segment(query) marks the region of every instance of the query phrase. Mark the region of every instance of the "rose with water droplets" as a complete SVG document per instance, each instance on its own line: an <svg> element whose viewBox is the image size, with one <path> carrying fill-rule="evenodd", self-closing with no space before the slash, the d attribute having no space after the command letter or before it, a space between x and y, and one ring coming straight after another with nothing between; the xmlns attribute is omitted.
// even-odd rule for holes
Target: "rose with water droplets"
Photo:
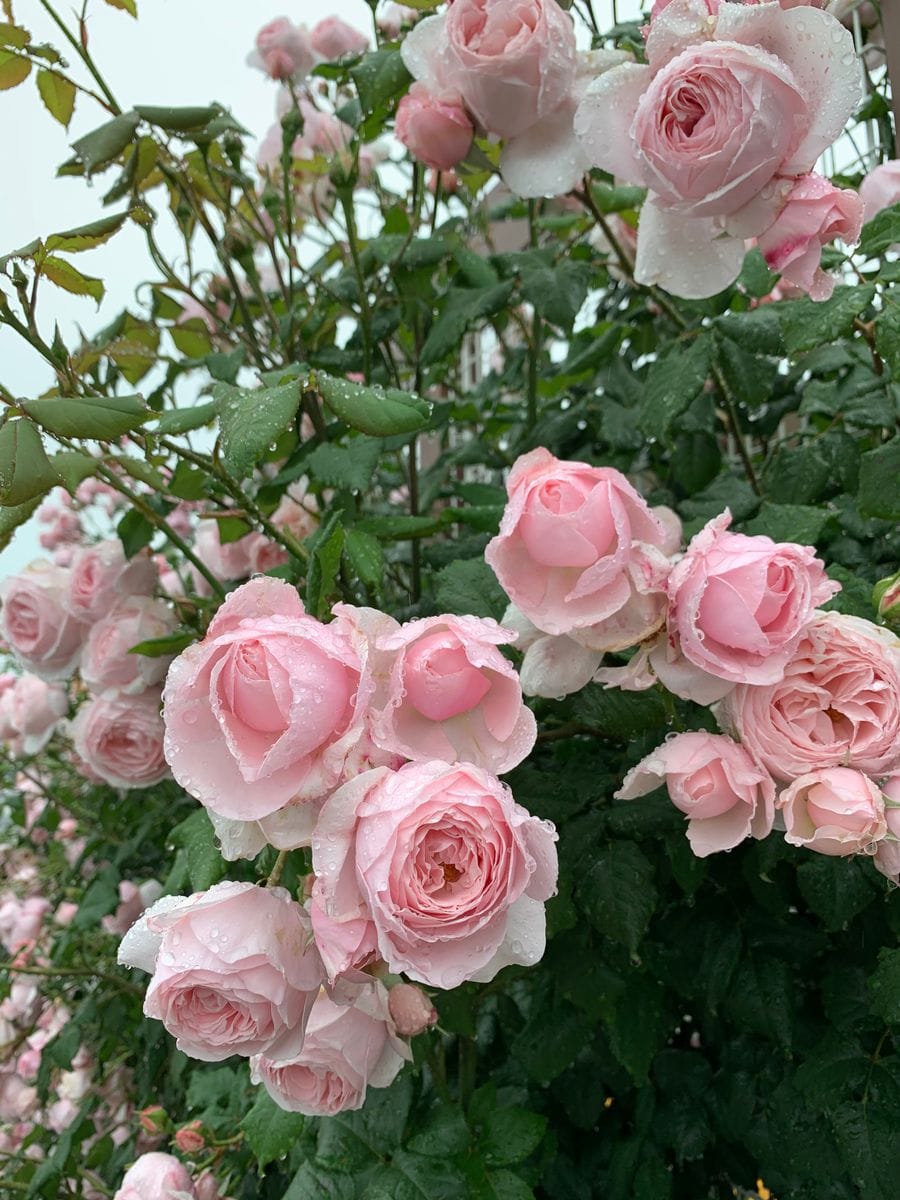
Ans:
<svg viewBox="0 0 900 1200"><path fill-rule="evenodd" d="M878 843L887 833L884 799L878 786L862 772L844 767L832 767L810 772L797 779L778 796L777 806L784 814L786 842L830 856L844 856L857 853L875 854Z"/></svg>

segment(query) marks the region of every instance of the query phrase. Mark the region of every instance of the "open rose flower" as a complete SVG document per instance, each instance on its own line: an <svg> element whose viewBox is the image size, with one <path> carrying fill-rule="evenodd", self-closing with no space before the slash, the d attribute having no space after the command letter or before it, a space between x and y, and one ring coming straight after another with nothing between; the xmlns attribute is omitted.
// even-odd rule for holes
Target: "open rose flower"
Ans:
<svg viewBox="0 0 900 1200"><path fill-rule="evenodd" d="M163 897L142 915L120 944L118 962L153 974L144 1000L144 1015L160 1020L185 1054L206 1061L220 1061L234 1054L250 1056L261 1052L278 1061L289 1059L301 1050L306 1022L325 974L313 942L307 912L284 890L228 881L189 897Z"/></svg>
<svg viewBox="0 0 900 1200"><path fill-rule="evenodd" d="M330 1116L340 1112L357 1110L364 1105L367 1087L388 1087L411 1055L408 1047L398 1036L388 1010L387 994L382 984L372 981L352 1005L336 1005L323 991L317 998L310 1015L303 1049L290 1061L274 1062L265 1054L251 1060L251 1081L262 1084L279 1108L312 1116Z"/></svg>
<svg viewBox="0 0 900 1200"><path fill-rule="evenodd" d="M810 772L797 779L778 796L777 807L784 813L786 842L830 856L844 856L858 853L875 854L877 844L887 833L884 800L878 786L862 772L844 767L830 767Z"/></svg>
<svg viewBox="0 0 900 1200"><path fill-rule="evenodd" d="M735 731L751 754L779 780L791 781L816 769L848 765L876 777L888 774L900 763L900 640L889 631L859 617L835 613L821 613L809 622L780 682L768 686L738 685L724 700L720 718Z"/></svg>
<svg viewBox="0 0 900 1200"><path fill-rule="evenodd" d="M35 675L25 674L15 679L14 683L0 693L0 735L8 744L13 755L35 755L46 746L68 709L68 696L61 686L49 683Z"/></svg>
<svg viewBox="0 0 900 1200"><path fill-rule="evenodd" d="M66 606L69 590L70 571L40 559L18 574L10 576L0 582L0 635L21 665L42 679L51 680L64 678L71 674L77 663L87 630L82 620L71 615Z"/></svg>
<svg viewBox="0 0 900 1200"><path fill-rule="evenodd" d="M515 640L515 634L498 626L495 621L468 616L443 615L411 622L378 640L378 648L393 655L386 706L373 720L374 739L384 749L417 761L471 762L499 775L518 765L532 750L537 735L534 714L524 705L517 672L497 647Z"/></svg>
<svg viewBox="0 0 900 1200"><path fill-rule="evenodd" d="M325 801L313 839L313 866L320 883L320 900L331 919L368 917L375 927L379 952L391 971L437 987L452 988L466 980L489 981L504 965L537 963L543 952L545 932L544 903L554 892L557 872L554 828L518 807L508 789L484 770L467 764L411 763L394 772L380 767L350 781Z"/></svg>
<svg viewBox="0 0 900 1200"><path fill-rule="evenodd" d="M219 609L203 641L188 648L171 665L164 690L165 753L177 781L208 808L226 818L249 822L271 815L293 800L306 801L322 796L337 784L349 753L362 736L370 689L363 663L364 649L339 622L328 627L305 613L296 589L281 581L261 576L233 591Z"/></svg>
<svg viewBox="0 0 900 1200"><path fill-rule="evenodd" d="M142 642L164 637L172 632L175 626L175 619L171 609L163 601L145 596L132 596L113 608L111 612L92 626L83 651L80 674L87 687L96 694L108 697L117 694L134 695L163 682L172 656L150 656L131 653L132 648Z"/></svg>
<svg viewBox="0 0 900 1200"><path fill-rule="evenodd" d="M670 637L677 638L682 654L694 665L716 677L735 682L761 684L779 681L812 613L841 589L839 584L828 579L813 548L792 543L776 543L766 536L749 536L728 531L732 515L727 511L712 520L694 537L668 578Z"/></svg>
<svg viewBox="0 0 900 1200"><path fill-rule="evenodd" d="M728 737L704 732L688 732L671 737L628 772L616 797L631 799L647 794L665 782L670 797L675 805L688 819L687 835L693 852L699 857L734 848L747 837L763 838L771 831L774 813L775 788L772 779L755 763L743 748Z"/></svg>
<svg viewBox="0 0 900 1200"><path fill-rule="evenodd" d="M265 25L257 34L254 51L247 57L247 64L260 70L275 80L301 82L317 63L318 57L306 27L295 25L286 17L279 17Z"/></svg>
<svg viewBox="0 0 900 1200"><path fill-rule="evenodd" d="M859 187L859 194L864 206L864 221L869 222L883 209L900 202L900 160L894 159L875 166L865 177Z"/></svg>
<svg viewBox="0 0 900 1200"><path fill-rule="evenodd" d="M121 543L117 540L106 540L91 546L83 547L76 552L72 562L66 605L68 611L78 621L93 622L107 616L112 607L126 597L152 594L158 580L158 570L148 552L141 552L130 559L126 558Z"/></svg>
<svg viewBox="0 0 900 1200"><path fill-rule="evenodd" d="M311 31L310 40L313 49L323 60L330 61L338 59L345 55L365 53L369 46L369 37L332 14L318 22Z"/></svg>
<svg viewBox="0 0 900 1200"><path fill-rule="evenodd" d="M575 116L575 128L593 164L630 183L651 189L640 220L635 276L641 284L659 284L684 297L712 296L734 281L742 267L745 239L764 233L776 217L790 188L779 183L810 172L819 157L841 132L859 100L860 84L852 37L829 13L806 6L786 10L774 4L709 3L705 0L675 0L656 10L647 39L647 66L627 62L603 73L591 84Z"/></svg>
<svg viewBox="0 0 900 1200"><path fill-rule="evenodd" d="M671 532L651 510L625 477L614 469L557 459L542 447L517 459L507 481L508 500L498 534L486 548L485 557L511 601L538 629L551 634L569 634L592 651L621 649L639 642L662 625L665 615L665 581L670 567L664 553L671 545Z"/></svg>
<svg viewBox="0 0 900 1200"><path fill-rule="evenodd" d="M113 1200L193 1200L195 1195L192 1178L186 1167L174 1156L159 1152L149 1152L140 1156L123 1176L119 1190L115 1193Z"/></svg>
<svg viewBox="0 0 900 1200"><path fill-rule="evenodd" d="M116 788L128 789L148 787L166 778L169 772L163 750L164 726L160 711L160 698L157 690L135 696L91 699L81 705L71 725L71 734L76 754L85 766L87 778L98 778Z"/></svg>

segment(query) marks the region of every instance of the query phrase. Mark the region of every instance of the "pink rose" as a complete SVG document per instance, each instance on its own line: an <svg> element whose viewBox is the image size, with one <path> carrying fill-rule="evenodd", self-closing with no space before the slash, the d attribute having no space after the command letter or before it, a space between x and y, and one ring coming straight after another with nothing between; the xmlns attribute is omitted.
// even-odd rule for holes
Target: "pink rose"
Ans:
<svg viewBox="0 0 900 1200"><path fill-rule="evenodd" d="M813 548L792 543L776 543L766 536L751 536L728 532L732 514L727 511L712 520L693 538L681 560L673 568L668 581L669 605L668 625L670 637L677 637L682 654L692 663L715 677L741 683L764 684L779 681L813 611L839 591L841 585L828 579Z"/></svg>
<svg viewBox="0 0 900 1200"><path fill-rule="evenodd" d="M378 649L393 654L386 706L373 718L373 737L384 750L418 761L470 762L499 775L511 770L526 758L535 744L536 724L533 713L524 705L517 672L497 647L515 641L515 634L498 626L495 621L473 617L444 615L408 622L400 630L377 639Z"/></svg>
<svg viewBox="0 0 900 1200"><path fill-rule="evenodd" d="M324 977L321 961L311 939L309 917L286 890L228 881L189 897L163 897L137 921L120 944L118 962L153 974L144 1002L145 1015L160 1020L185 1054L206 1061L220 1061L234 1054L249 1056L260 1052L280 1061L294 1056L302 1046L307 1018Z"/></svg>
<svg viewBox="0 0 900 1200"><path fill-rule="evenodd" d="M377 935L375 927L366 915L355 916L351 913L342 913L339 918L331 917L326 909L321 885L316 882L309 904L309 912L315 941L325 967L329 984L333 985L339 980L357 983L370 978L363 975L364 968L378 959Z"/></svg>
<svg viewBox="0 0 900 1200"><path fill-rule="evenodd" d="M81 620L73 617L66 610L70 571L42 560L33 563L23 571L0 582L0 636L21 665L43 679L52 680L64 678L71 674L77 664L86 630Z"/></svg>
<svg viewBox="0 0 900 1200"><path fill-rule="evenodd" d="M809 174L796 181L774 223L759 237L758 245L770 269L817 301L828 299L834 290L835 279L820 268L821 248L837 238L850 245L859 241L864 207L859 196L850 189L839 189L818 175Z"/></svg>
<svg viewBox="0 0 900 1200"><path fill-rule="evenodd" d="M182 1195L192 1200L195 1194L190 1173L179 1160L167 1153L151 1152L140 1156L123 1176L119 1190L115 1194L112 1200L182 1200Z"/></svg>
<svg viewBox="0 0 900 1200"><path fill-rule="evenodd" d="M869 222L883 209L900 202L900 160L894 159L882 163L873 168L865 177L859 187L859 194L864 206L864 221Z"/></svg>
<svg viewBox="0 0 900 1200"><path fill-rule="evenodd" d="M733 848L749 836L759 839L771 832L774 813L775 788L772 779L757 766L743 748L726 736L700 732L688 732L671 737L627 773L622 786L616 794L617 798L632 799L647 794L665 782L671 800L688 818L687 835L694 853L700 857Z"/></svg>
<svg viewBox="0 0 900 1200"><path fill-rule="evenodd" d="M34 896L21 901L10 895L0 906L0 942L9 953L14 955L21 949L33 943L40 934L45 918L51 907L49 901L42 897Z"/></svg>
<svg viewBox="0 0 900 1200"><path fill-rule="evenodd" d="M464 107L454 94L435 95L423 83L414 83L397 108L395 130L397 138L417 160L437 170L449 170L464 159L472 145L474 129Z"/></svg>
<svg viewBox="0 0 900 1200"><path fill-rule="evenodd" d="M71 733L75 751L90 773L87 778L98 777L113 787L125 789L148 787L166 778L169 773L163 750L164 727L160 710L159 692L147 692L140 695L108 699L94 698L82 704L71 724Z"/></svg>
<svg viewBox="0 0 900 1200"><path fill-rule="evenodd" d="M362 736L370 687L364 668L365 643L339 622L327 626L305 613L297 591L285 582L262 576L233 591L219 609L203 641L188 648L171 664L164 691L165 749L175 779L194 797L220 816L246 821L268 816L292 800L304 801L320 797L337 784L348 756Z"/></svg>
<svg viewBox="0 0 900 1200"><path fill-rule="evenodd" d="M379 13L376 19L378 28L385 38L396 41L404 25L411 25L417 20L419 13L416 9L396 3L390 0Z"/></svg>
<svg viewBox="0 0 900 1200"><path fill-rule="evenodd" d="M332 61L350 54L358 55L364 53L369 48L369 40L366 35L352 27L336 16L332 15L322 19L312 29L310 39L314 51L324 60Z"/></svg>
<svg viewBox="0 0 900 1200"><path fill-rule="evenodd" d="M777 807L783 812L786 826L785 839L790 844L804 847L829 856L844 856L858 853L875 854L877 844L887 833L884 800L878 788L863 772L843 767L832 767L813 771L798 778L778 796Z"/></svg>
<svg viewBox="0 0 900 1200"><path fill-rule="evenodd" d="M195 1156L204 1150L208 1144L204 1135L202 1123L199 1119L195 1119L177 1130L174 1136L175 1145L184 1154Z"/></svg>
<svg viewBox="0 0 900 1200"><path fill-rule="evenodd" d="M883 784L882 794L885 805L885 817L887 832L884 838L878 842L873 860L874 867L894 884L900 884L900 773L889 777Z"/></svg>
<svg viewBox="0 0 900 1200"><path fill-rule="evenodd" d="M386 992L381 984L371 984L352 1006L338 1006L323 992L318 996L309 1019L306 1038L302 1050L290 1060L274 1062L265 1054L251 1061L251 1081L262 1085L280 1108L313 1116L328 1116L361 1108L365 1100L367 1087L388 1087L411 1054L406 1045L397 1037L388 1014Z"/></svg>
<svg viewBox="0 0 900 1200"><path fill-rule="evenodd" d="M620 649L635 644L663 624L665 609L665 577L670 567L661 549L669 544L671 535L623 475L615 469L559 460L541 447L517 459L506 482L509 498L498 534L486 548L485 557L512 602L538 629L551 634L568 633L594 651Z"/></svg>
<svg viewBox="0 0 900 1200"><path fill-rule="evenodd" d="M273 79L301 82L317 63L317 57L308 32L304 26L296 26L286 17L279 17L265 25L257 34L254 51L247 58L248 65L258 68Z"/></svg>
<svg viewBox="0 0 900 1200"><path fill-rule="evenodd" d="M106 697L135 694L162 683L173 656L167 655L154 657L130 653L132 648L142 642L167 636L175 629L175 618L170 608L163 601L143 595L128 597L92 626L84 648L80 669L82 680L93 693Z"/></svg>
<svg viewBox="0 0 900 1200"><path fill-rule="evenodd" d="M142 551L129 560L125 556L121 543L116 540L107 540L78 550L73 560L66 603L67 610L78 621L93 622L107 616L113 606L126 597L152 594L158 580L157 569L149 553Z"/></svg>
<svg viewBox="0 0 900 1200"><path fill-rule="evenodd" d="M162 886L156 879L151 879L139 887L130 880L119 881L118 892L120 901L114 914L103 917L101 923L104 931L122 937L140 917L144 911L158 899L163 891Z"/></svg>
<svg viewBox="0 0 900 1200"><path fill-rule="evenodd" d="M392 987L388 994L388 1006L391 1017L400 1035L406 1037L417 1036L438 1022L438 1012L422 989L412 984L400 983Z"/></svg>
<svg viewBox="0 0 900 1200"><path fill-rule="evenodd" d="M779 780L791 781L819 768L849 766L876 776L888 774L900 760L900 638L862 618L832 612L817 615L807 626L780 682L766 686L738 685L723 702L721 718L734 729L749 752Z"/></svg>
<svg viewBox="0 0 900 1200"><path fill-rule="evenodd" d="M391 971L437 987L452 988L467 980L488 981L508 963L534 964L544 952L544 903L555 891L557 871L554 828L517 805L508 789L484 770L467 764L455 766L439 763L409 763L395 772L380 767L348 782L325 802L313 838L313 867L319 881L321 903L332 920L369 918L375 926L379 951Z"/></svg>
<svg viewBox="0 0 900 1200"><path fill-rule="evenodd" d="M253 531L232 542L221 543L218 522L210 520L201 521L194 539L194 552L217 579L228 582L246 578L255 573L269 570L286 562L289 557L283 548L257 531ZM192 567L195 582L204 594L208 594L208 585Z"/></svg>
<svg viewBox="0 0 900 1200"><path fill-rule="evenodd" d="M576 48L572 21L554 0L524 0L512 6L508 0L455 0L447 12L421 20L403 42L402 53L410 73L439 92L447 88L457 91L480 124L490 133L507 139L522 133L558 108L569 95L575 76Z"/></svg>
<svg viewBox="0 0 900 1200"><path fill-rule="evenodd" d="M673 0L655 13L647 38L647 66L627 62L604 73L590 85L577 110L574 128L593 164L629 182L651 189L641 215L635 273L638 283L659 284L684 297L709 297L730 284L740 272L746 239L761 234L772 223L785 197L775 180L805 174L842 131L858 102L861 87L852 37L832 15L807 6L787 10L772 4L721 3L712 10L706 0Z"/></svg>
<svg viewBox="0 0 900 1200"><path fill-rule="evenodd" d="M27 674L17 678L12 688L4 690L0 696L0 723L2 734L14 755L33 755L38 753L46 746L68 709L68 699L65 689L57 685L49 683L35 675Z"/></svg>

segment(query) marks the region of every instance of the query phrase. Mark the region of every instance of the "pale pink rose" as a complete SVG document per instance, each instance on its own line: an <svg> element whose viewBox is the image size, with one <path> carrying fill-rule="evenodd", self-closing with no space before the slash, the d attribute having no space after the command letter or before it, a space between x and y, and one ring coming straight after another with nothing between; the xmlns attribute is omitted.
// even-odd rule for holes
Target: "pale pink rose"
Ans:
<svg viewBox="0 0 900 1200"><path fill-rule="evenodd" d="M66 927L73 921L79 907L77 903L69 901L63 901L58 905L54 915L54 921L61 926Z"/></svg>
<svg viewBox="0 0 900 1200"><path fill-rule="evenodd" d="M34 942L41 932L45 918L51 907L49 901L42 897L34 896L21 901L10 895L0 905L0 942L11 955Z"/></svg>
<svg viewBox="0 0 900 1200"><path fill-rule="evenodd" d="M137 595L150 595L156 587L159 575L149 552L142 551L129 560L125 556L121 543L117 540L107 540L77 551L72 564L66 607L70 614L78 621L93 622L107 616L113 606L124 598Z"/></svg>
<svg viewBox="0 0 900 1200"><path fill-rule="evenodd" d="M395 3L394 0L390 0L377 15L377 27L384 37L390 40L397 40L404 25L411 25L419 18L419 12L411 7Z"/></svg>
<svg viewBox="0 0 900 1200"><path fill-rule="evenodd" d="M498 534L486 548L485 557L512 602L538 629L550 634L571 634L591 650L599 651L625 648L648 636L663 624L665 612L665 579L669 564L660 548L668 543L671 535L624 476L618 470L559 460L542 447L517 459L507 481L508 501Z"/></svg>
<svg viewBox="0 0 900 1200"><path fill-rule="evenodd" d="M312 45L309 33L305 26L296 26L286 17L279 17L265 25L257 34L254 51L247 57L247 64L261 70L271 78L277 80L292 80L300 83L317 63L317 55Z"/></svg>
<svg viewBox="0 0 900 1200"><path fill-rule="evenodd" d="M575 79L576 47L572 21L554 0L524 0L511 6L508 0L455 0L447 12L421 20L403 42L402 53L411 75L439 91L449 88L457 92L486 131L504 138L513 138L553 112L567 99Z"/></svg>
<svg viewBox="0 0 900 1200"><path fill-rule="evenodd" d="M300 542L313 533L318 526L319 522L315 498L305 494L304 488L293 485L291 492L283 495L271 519L274 526L280 530L285 530L293 535Z"/></svg>
<svg viewBox="0 0 900 1200"><path fill-rule="evenodd" d="M28 1085L15 1073L0 1069L0 1121L14 1124L27 1119L35 1112L38 1106L38 1096L36 1088Z"/></svg>
<svg viewBox="0 0 900 1200"><path fill-rule="evenodd" d="M517 632L515 648L524 654L519 676L523 694L559 700L585 687L594 678L604 653L587 649L568 635L554 635L542 633L515 605L509 604L503 617L501 626Z"/></svg>
<svg viewBox="0 0 900 1200"><path fill-rule="evenodd" d="M786 826L785 841L830 856L844 856L858 853L875 854L877 844L887 832L883 797L877 786L862 772L844 767L832 767L813 771L798 778L778 796L777 806L783 813Z"/></svg>
<svg viewBox="0 0 900 1200"><path fill-rule="evenodd" d="M193 548L196 555L218 580L229 582L246 578L255 573L268 570L287 561L288 555L277 543L273 543L261 533L253 531L232 542L224 543L220 541L218 522L204 519L200 524L195 535ZM196 584L208 595L208 586L196 570L191 568Z"/></svg>
<svg viewBox="0 0 900 1200"><path fill-rule="evenodd" d="M377 768L345 784L325 802L313 838L313 866L320 885L320 900L328 916L335 920L369 917L375 925L379 952L391 971L437 987L452 988L467 980L488 981L508 963L533 965L543 954L545 930L544 903L555 891L557 871L554 828L517 805L508 789L486 771L468 764L410 763L395 771Z"/></svg>
<svg viewBox="0 0 900 1200"><path fill-rule="evenodd" d="M758 238L758 245L770 269L816 300L827 300L833 292L835 279L820 268L821 247L838 238L847 244L855 244L859 239L862 223L863 205L859 196L850 189L839 189L818 175L809 174L796 181L774 223Z"/></svg>
<svg viewBox="0 0 900 1200"><path fill-rule="evenodd" d="M120 943L118 962L153 974L144 1002L145 1015L160 1020L185 1054L206 1061L220 1061L234 1054L248 1056L262 1052L279 1061L290 1058L301 1049L307 1019L325 973L312 940L309 917L286 890L228 881L189 897L163 897L140 918Z"/></svg>
<svg viewBox="0 0 900 1200"><path fill-rule="evenodd" d="M807 6L787 10L774 4L708 4L706 0L673 0L657 9L647 35L647 66L630 62L611 68L590 85L576 112L575 129L592 163L627 182L651 189L641 214L635 272L638 283L658 284L679 295L695 298L716 294L738 277L747 239L763 233L776 216L791 185L777 183L810 172L823 151L839 136L860 99L859 73L851 34L829 13Z"/></svg>
<svg viewBox="0 0 900 1200"><path fill-rule="evenodd" d="M765 686L739 685L726 697L719 717L736 732L747 749L778 780L789 781L824 767L849 766L876 776L889 774L900 762L900 638L862 618L830 612L817 615L809 622L780 682Z"/></svg>
<svg viewBox="0 0 900 1200"><path fill-rule="evenodd" d="M519 764L532 751L537 733L534 715L524 704L517 672L497 647L515 641L516 634L499 626L494 620L465 616L442 615L409 622L398 631L378 638L377 648L393 656L385 708L373 717L373 737L381 748L416 761L470 762L501 775Z"/></svg>
<svg viewBox="0 0 900 1200"><path fill-rule="evenodd" d="M451 93L442 96L433 94L425 84L415 82L397 107L395 130L396 137L410 152L415 159L437 170L450 170L465 158L471 147L474 135L474 128L460 100Z"/></svg>
<svg viewBox="0 0 900 1200"><path fill-rule="evenodd" d="M754 763L749 754L729 737L705 732L688 732L671 737L628 772L616 796L627 800L643 796L665 783L671 800L688 819L687 835L693 851L699 857L734 848L747 837L763 838L771 831L774 813L775 788L772 779Z"/></svg>
<svg viewBox="0 0 900 1200"><path fill-rule="evenodd" d="M882 793L885 804L885 818L887 829L886 836L878 842L873 860L873 864L879 872L896 885L900 885L900 808L891 805L900 806L900 774L891 777L885 782Z"/></svg>
<svg viewBox="0 0 900 1200"><path fill-rule="evenodd" d="M124 789L148 787L166 778L169 773L163 749L164 727L160 711L160 698L158 690L135 696L125 696L109 699L93 698L82 704L71 724L71 734L75 751L90 773L114 787Z"/></svg>
<svg viewBox="0 0 900 1200"><path fill-rule="evenodd" d="M114 914L103 917L101 923L104 930L113 935L124 936L140 917L144 911L158 899L162 892L162 885L154 878L139 886L128 880L121 880L118 885L119 903Z"/></svg>
<svg viewBox="0 0 900 1200"><path fill-rule="evenodd" d="M766 536L749 536L728 531L732 516L728 510L712 520L694 537L668 578L669 609L668 620L669 637L676 639L682 654L692 663L715 677L741 683L765 684L779 681L814 610L840 591L840 584L828 579L813 547L790 543L776 543Z"/></svg>
<svg viewBox="0 0 900 1200"><path fill-rule="evenodd" d="M868 172L859 187L859 194L864 206L864 221L869 222L882 210L900 202L900 158L881 163Z"/></svg>
<svg viewBox="0 0 900 1200"><path fill-rule="evenodd" d="M391 1017L400 1035L406 1037L416 1036L438 1022L438 1014L430 1000L421 988L411 984L401 983L392 987L388 994L388 1006Z"/></svg>
<svg viewBox="0 0 900 1200"><path fill-rule="evenodd" d="M132 695L163 683L172 655L150 656L129 653L132 648L142 642L165 637L174 630L176 622L171 609L163 601L146 596L132 596L118 604L107 615L92 626L84 648L80 668L81 679L93 693L109 698L117 694Z"/></svg>
<svg viewBox="0 0 900 1200"><path fill-rule="evenodd" d="M315 941L325 967L329 984L333 986L339 979L357 983L369 977L363 975L364 968L378 959L377 934L374 924L368 917L342 913L339 918L334 918L328 914L322 888L317 880L309 902L309 912Z"/></svg>
<svg viewBox="0 0 900 1200"><path fill-rule="evenodd" d="M332 61L350 54L358 55L364 53L369 47L369 39L365 34L350 26L338 17L331 15L318 22L311 31L310 40L314 51L326 61Z"/></svg>
<svg viewBox="0 0 900 1200"><path fill-rule="evenodd" d="M290 1060L274 1062L265 1054L251 1060L251 1081L262 1085L280 1108L313 1116L329 1116L362 1108L368 1087L388 1087L411 1054L407 1046L397 1036L388 1013L387 997L383 986L373 982L352 1005L336 1005L323 991L317 998L310 1016L302 1051Z"/></svg>
<svg viewBox="0 0 900 1200"><path fill-rule="evenodd" d="M0 636L21 665L43 679L52 680L68 677L75 668L87 630L81 620L71 616L66 607L69 591L70 571L41 560L33 563L23 571L0 582Z"/></svg>
<svg viewBox="0 0 900 1200"><path fill-rule="evenodd" d="M320 109L304 97L299 101L299 108L303 118L303 134L294 142L293 151L295 157L313 157L316 153L329 156L337 155L348 148L354 136L354 131L352 127L332 113Z"/></svg>
<svg viewBox="0 0 900 1200"><path fill-rule="evenodd" d="M307 801L325 795L339 780L348 756L362 736L371 686L365 668L366 644L339 624L327 626L305 613L297 591L285 582L260 576L232 592L218 611L203 641L188 648L171 664L164 692L165 754L177 781L206 807L224 817L248 822L269 816L292 800Z"/></svg>
<svg viewBox="0 0 900 1200"><path fill-rule="evenodd" d="M158 1152L150 1152L140 1156L123 1176L119 1189L112 1200L184 1200L194 1200L195 1193L190 1173L180 1161L171 1155Z"/></svg>
<svg viewBox="0 0 900 1200"><path fill-rule="evenodd" d="M68 709L68 698L65 689L58 685L48 683L36 675L26 674L16 679L13 687L5 690L0 695L0 723L3 737L9 744L12 754L30 756L38 753L46 746Z"/></svg>

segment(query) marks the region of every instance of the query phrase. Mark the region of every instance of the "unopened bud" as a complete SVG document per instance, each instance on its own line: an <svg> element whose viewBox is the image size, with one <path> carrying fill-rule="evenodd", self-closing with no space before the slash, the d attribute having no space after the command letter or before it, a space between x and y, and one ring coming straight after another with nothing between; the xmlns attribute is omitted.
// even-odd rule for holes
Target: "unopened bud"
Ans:
<svg viewBox="0 0 900 1200"><path fill-rule="evenodd" d="M149 1134L158 1134L165 1131L169 1123L168 1115L160 1105L150 1105L139 1112L139 1121L142 1129Z"/></svg>
<svg viewBox="0 0 900 1200"><path fill-rule="evenodd" d="M900 570L896 574L880 581L875 585L874 594L874 601L877 607L879 617L891 628L900 630Z"/></svg>
<svg viewBox="0 0 900 1200"><path fill-rule="evenodd" d="M425 993L418 987L411 984L399 984L390 989L388 996L389 1013L400 1035L409 1037L416 1036L437 1022L438 1013Z"/></svg>
<svg viewBox="0 0 900 1200"><path fill-rule="evenodd" d="M199 1119L190 1122L177 1131L174 1138L175 1145L182 1153L193 1154L201 1152L206 1146L206 1141L201 1121Z"/></svg>

